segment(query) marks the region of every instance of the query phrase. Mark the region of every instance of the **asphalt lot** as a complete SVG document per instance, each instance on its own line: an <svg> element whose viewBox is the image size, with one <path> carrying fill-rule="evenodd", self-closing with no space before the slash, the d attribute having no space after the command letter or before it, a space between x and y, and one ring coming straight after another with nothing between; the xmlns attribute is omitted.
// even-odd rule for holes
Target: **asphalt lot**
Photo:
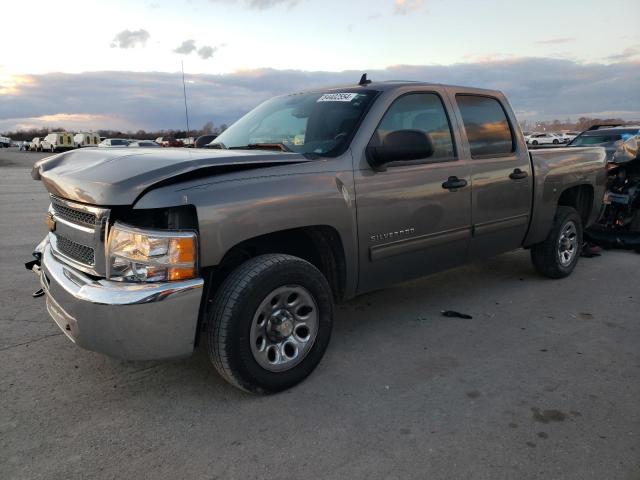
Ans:
<svg viewBox="0 0 640 480"><path fill-rule="evenodd" d="M46 315L43 300L30 298L37 286L35 277L22 266L45 233L44 215L49 201L40 183L30 180L30 167L39 154L0 150L0 293L0 479L137 478L268 479L454 479L640 479L640 290L638 280L640 254L607 250L600 258L582 259L573 276L557 282L541 278L533 272L527 252L520 251L357 298L338 307L332 343L323 362L308 380L291 391L269 397L250 397L221 381L202 351L182 361L126 363L75 347ZM473 320L445 318L438 312L450 308L473 315Z"/></svg>

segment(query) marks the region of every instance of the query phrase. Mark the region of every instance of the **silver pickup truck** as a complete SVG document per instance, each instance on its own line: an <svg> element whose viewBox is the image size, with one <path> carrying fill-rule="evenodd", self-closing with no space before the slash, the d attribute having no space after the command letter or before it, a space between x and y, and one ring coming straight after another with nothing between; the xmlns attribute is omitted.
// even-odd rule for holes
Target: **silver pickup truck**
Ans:
<svg viewBox="0 0 640 480"><path fill-rule="evenodd" d="M134 151L86 149L64 153L38 161L31 174L49 190L51 202L47 218L49 232L27 266L38 274L49 314L72 341L90 350L125 359L159 359L189 355L197 345L204 345L216 370L233 385L253 393L272 393L291 387L308 376L320 361L330 340L334 303L365 292L519 248L529 248L535 269L549 278L569 276L579 259L583 229L598 217L605 186L605 151L601 148L567 148L529 152L510 106L501 92L435 84L404 82L372 83L363 78L359 84L277 97L258 106L220 135L207 149L138 149Z"/></svg>

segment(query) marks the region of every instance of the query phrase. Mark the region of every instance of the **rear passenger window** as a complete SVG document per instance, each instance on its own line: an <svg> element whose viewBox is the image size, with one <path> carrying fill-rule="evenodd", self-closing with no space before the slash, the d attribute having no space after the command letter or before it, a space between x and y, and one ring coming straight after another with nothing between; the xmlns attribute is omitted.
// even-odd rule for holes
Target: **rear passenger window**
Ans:
<svg viewBox="0 0 640 480"><path fill-rule="evenodd" d="M385 136L392 132L400 130L419 130L425 133L432 141L434 148L434 153L427 161L433 162L455 160L455 153L449 121L441 99L438 95L431 93L415 93L405 95L397 99L389 108L385 114L372 140L373 144L378 145L382 143Z"/></svg>
<svg viewBox="0 0 640 480"><path fill-rule="evenodd" d="M514 142L512 132L503 107L497 99L489 97L469 95L457 95L456 99L462 118L469 143L472 158L506 155L514 151Z"/></svg>

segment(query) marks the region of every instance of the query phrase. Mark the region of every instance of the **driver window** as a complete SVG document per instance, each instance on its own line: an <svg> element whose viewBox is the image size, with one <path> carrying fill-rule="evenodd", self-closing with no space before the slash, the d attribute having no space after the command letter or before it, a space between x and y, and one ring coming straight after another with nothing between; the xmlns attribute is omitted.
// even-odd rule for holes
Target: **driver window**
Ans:
<svg viewBox="0 0 640 480"><path fill-rule="evenodd" d="M441 99L438 95L431 93L415 93L402 96L395 101L386 112L372 140L373 145L382 145L386 136L392 132L400 130L418 130L424 133L430 138L434 148L434 154L427 160L439 162L455 160L455 150L449 121Z"/></svg>

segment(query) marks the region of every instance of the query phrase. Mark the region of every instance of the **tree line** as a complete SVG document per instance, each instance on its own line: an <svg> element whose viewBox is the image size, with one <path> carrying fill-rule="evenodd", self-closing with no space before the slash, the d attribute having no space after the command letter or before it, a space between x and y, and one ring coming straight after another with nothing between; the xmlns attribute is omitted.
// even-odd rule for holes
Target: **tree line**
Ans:
<svg viewBox="0 0 640 480"><path fill-rule="evenodd" d="M187 135L187 130L171 129L166 129L150 131L143 130L131 131L122 131L105 129L101 129L94 131L102 137L111 138L124 138L140 140L154 140L159 137L183 138L192 137L196 138L201 135L218 134L227 129L227 125L223 123L217 127L213 122L208 122L199 129L190 130ZM35 137L44 137L50 133L70 131L62 127L43 127L41 128L23 129L12 131L3 132L1 136L8 137L16 141L30 141ZM88 130L77 130L80 131L90 131Z"/></svg>
<svg viewBox="0 0 640 480"><path fill-rule="evenodd" d="M519 122L523 131L536 132L541 132L545 131L549 132L572 131L576 131L580 132L586 130L594 125L610 125L614 124L631 125L638 125L640 122L636 121L628 121L618 118L602 118L581 117L574 121L567 119L563 121L557 119L549 121L536 121L524 120Z"/></svg>
<svg viewBox="0 0 640 480"><path fill-rule="evenodd" d="M141 140L155 139L159 137L171 137L176 138L197 137L201 135L218 134L227 129L226 123L215 127L213 122L209 121L199 129L191 130L187 136L186 130L168 129L149 131L142 130L122 132L124 131L100 129L96 131L100 136L110 138L127 138ZM601 124L636 124L640 123L636 121L626 121L619 118L602 118L580 117L576 122L569 119L562 121L557 119L549 121L538 121L524 120L519 122L523 131L548 131L552 132L567 131L583 131L594 125ZM68 131L62 127L45 127L4 132L0 134L17 141L29 141L36 137L45 137L48 133Z"/></svg>

